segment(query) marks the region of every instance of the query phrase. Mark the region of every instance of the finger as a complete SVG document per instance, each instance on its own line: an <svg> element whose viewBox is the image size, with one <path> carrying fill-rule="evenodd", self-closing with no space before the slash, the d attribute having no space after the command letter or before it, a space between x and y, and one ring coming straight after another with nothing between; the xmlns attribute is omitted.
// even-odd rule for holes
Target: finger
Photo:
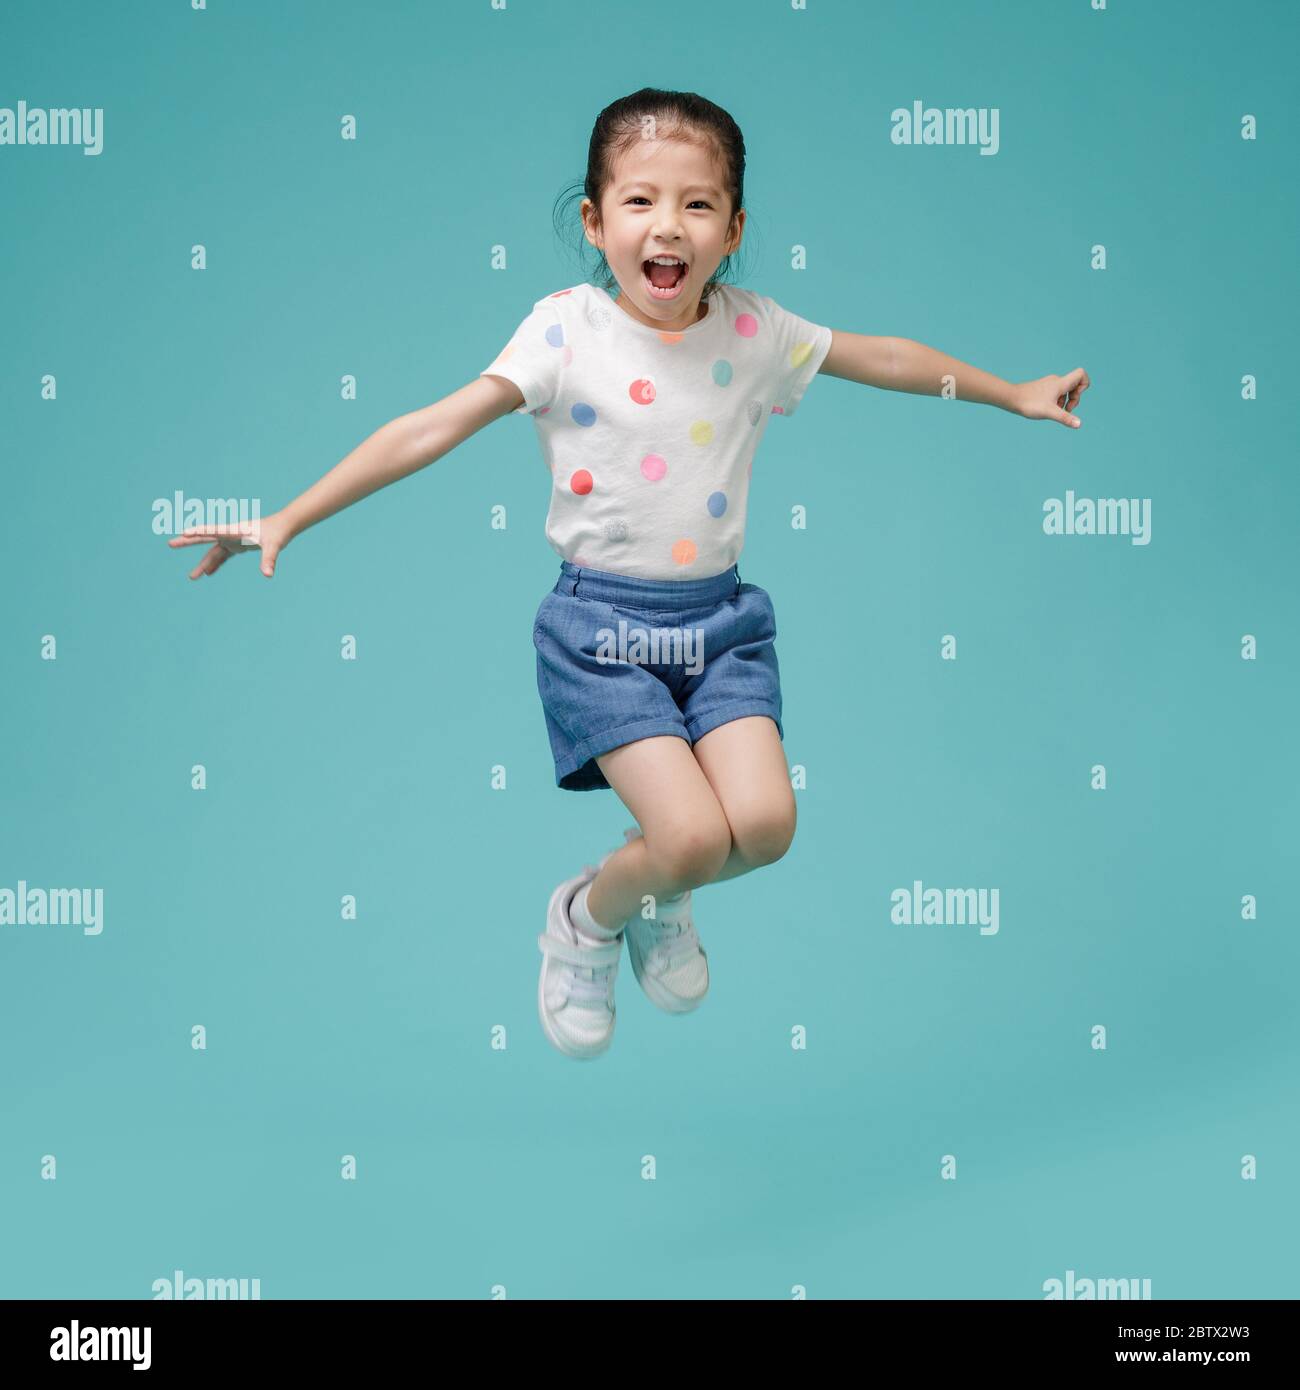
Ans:
<svg viewBox="0 0 1300 1390"><path fill-rule="evenodd" d="M195 524L184 528L178 533L178 539L191 539L201 541L215 541L224 537L238 536L242 533L240 524L231 525L227 524L211 525Z"/></svg>
<svg viewBox="0 0 1300 1390"><path fill-rule="evenodd" d="M1060 386L1063 391L1068 392L1074 390L1082 380L1086 379L1086 372L1080 367L1060 378Z"/></svg>
<svg viewBox="0 0 1300 1390"><path fill-rule="evenodd" d="M189 576L191 580L216 572L227 557L227 553L218 542L209 550Z"/></svg>
<svg viewBox="0 0 1300 1390"><path fill-rule="evenodd" d="M1070 427L1076 428L1080 426L1081 422L1079 418L1060 409L1056 414L1055 418L1060 422Z"/></svg>
<svg viewBox="0 0 1300 1390"><path fill-rule="evenodd" d="M275 547L266 546L262 550L261 572L268 578L273 577L278 551Z"/></svg>

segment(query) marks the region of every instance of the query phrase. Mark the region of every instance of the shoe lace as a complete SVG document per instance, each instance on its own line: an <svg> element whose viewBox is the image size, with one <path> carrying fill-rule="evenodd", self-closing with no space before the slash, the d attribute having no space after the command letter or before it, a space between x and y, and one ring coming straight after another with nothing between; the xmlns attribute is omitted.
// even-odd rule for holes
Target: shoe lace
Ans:
<svg viewBox="0 0 1300 1390"><path fill-rule="evenodd" d="M650 956L659 962L667 970L671 970L700 952L701 948L693 921L689 915L670 915L666 920L648 919L644 924L650 934L651 944Z"/></svg>
<svg viewBox="0 0 1300 1390"><path fill-rule="evenodd" d="M612 965L585 967L570 965L566 967L569 999L576 1004L587 1007L612 1006L614 974Z"/></svg>

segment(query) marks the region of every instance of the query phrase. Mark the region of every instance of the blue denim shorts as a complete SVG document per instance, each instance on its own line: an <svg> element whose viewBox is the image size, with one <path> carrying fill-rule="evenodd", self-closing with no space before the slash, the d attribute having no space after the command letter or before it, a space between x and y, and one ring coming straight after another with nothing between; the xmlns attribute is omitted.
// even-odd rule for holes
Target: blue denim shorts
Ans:
<svg viewBox="0 0 1300 1390"><path fill-rule="evenodd" d="M555 765L556 786L568 790L592 790L610 787L594 758L626 743L658 735L677 735L692 744L717 726L748 715L769 715L783 740L775 616L770 596L760 586L741 582L737 566L713 577L687 580L648 580L580 567L565 560L555 587L543 597L534 624L538 687Z"/></svg>

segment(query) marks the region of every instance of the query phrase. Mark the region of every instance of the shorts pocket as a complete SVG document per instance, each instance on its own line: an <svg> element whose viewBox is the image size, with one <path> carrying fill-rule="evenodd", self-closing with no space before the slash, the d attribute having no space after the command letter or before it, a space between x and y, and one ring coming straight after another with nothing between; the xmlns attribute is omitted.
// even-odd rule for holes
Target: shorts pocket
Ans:
<svg viewBox="0 0 1300 1390"><path fill-rule="evenodd" d="M737 595L737 603L744 611L747 619L755 624L758 630L756 634L763 640L773 640L776 636L776 616L771 598L767 591L759 585L746 583L741 585Z"/></svg>

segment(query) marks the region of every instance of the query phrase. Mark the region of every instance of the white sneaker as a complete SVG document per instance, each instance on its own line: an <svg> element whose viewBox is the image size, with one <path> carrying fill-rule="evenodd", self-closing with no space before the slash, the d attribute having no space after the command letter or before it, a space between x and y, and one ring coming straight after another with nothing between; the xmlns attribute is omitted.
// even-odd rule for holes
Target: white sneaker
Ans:
<svg viewBox="0 0 1300 1390"><path fill-rule="evenodd" d="M637 912L623 925L630 959L637 982L650 1001L665 1012L682 1013L695 1009L703 1002L709 987L707 956L700 943L692 920L691 891L687 889L680 900L657 904L657 918L645 921Z"/></svg>
<svg viewBox="0 0 1300 1390"><path fill-rule="evenodd" d="M569 915L569 907L577 891L597 874L597 868L587 865L580 874L560 884L552 894L548 908L546 931L537 938L543 957L538 989L538 1014L546 1037L560 1052L576 1059L593 1059L610 1047L616 1023L614 988L623 945L623 935L603 946L591 947L581 945Z"/></svg>

